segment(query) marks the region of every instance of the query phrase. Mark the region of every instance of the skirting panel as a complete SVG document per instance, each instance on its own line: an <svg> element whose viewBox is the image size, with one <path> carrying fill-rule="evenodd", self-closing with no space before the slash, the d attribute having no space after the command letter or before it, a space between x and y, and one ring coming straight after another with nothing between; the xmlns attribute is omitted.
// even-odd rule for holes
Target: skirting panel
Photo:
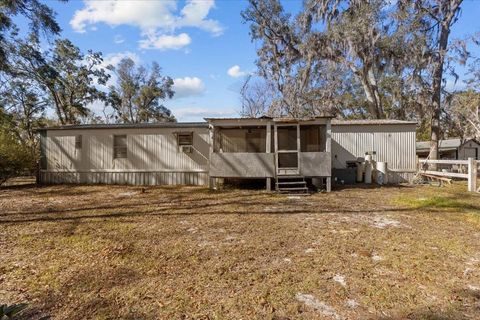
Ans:
<svg viewBox="0 0 480 320"><path fill-rule="evenodd" d="M388 174L388 183L391 184L407 183L411 183L415 174L414 172L401 172L389 171Z"/></svg>
<svg viewBox="0 0 480 320"><path fill-rule="evenodd" d="M40 183L45 184L115 184L138 185L201 185L203 186L208 185L208 173L204 172L40 172Z"/></svg>

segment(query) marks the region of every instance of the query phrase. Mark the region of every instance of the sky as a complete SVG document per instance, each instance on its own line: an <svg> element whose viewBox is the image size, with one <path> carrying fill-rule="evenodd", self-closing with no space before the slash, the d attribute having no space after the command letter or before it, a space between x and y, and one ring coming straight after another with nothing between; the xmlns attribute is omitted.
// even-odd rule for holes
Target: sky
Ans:
<svg viewBox="0 0 480 320"><path fill-rule="evenodd" d="M246 0L81 0L71 0L65 3L53 0L43 1L56 11L58 21L63 31L61 36L69 39L84 52L90 50L102 52L106 64L116 65L123 57L129 57L139 64L147 65L154 61L158 62L164 74L174 78L175 99L165 101L164 105L170 109L179 121L202 121L204 117L224 117L237 116L241 108L239 90L246 75L255 71L256 50L259 45L252 42L249 33L249 25L242 22L241 13L247 6ZM480 32L480 0L468 0L463 3L462 15L452 31L452 38L460 38L476 32ZM292 11L300 7L300 0L288 0L282 2L288 10ZM94 104L93 108L98 114L103 108ZM450 87L461 86L461 81L454 85L451 80ZM480 56L480 50L474 49L475 53Z"/></svg>

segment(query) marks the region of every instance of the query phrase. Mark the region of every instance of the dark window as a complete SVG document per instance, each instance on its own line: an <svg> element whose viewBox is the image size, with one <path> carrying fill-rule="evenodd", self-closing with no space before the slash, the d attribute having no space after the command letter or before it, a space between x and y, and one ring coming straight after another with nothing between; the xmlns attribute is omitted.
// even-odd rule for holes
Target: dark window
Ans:
<svg viewBox="0 0 480 320"><path fill-rule="evenodd" d="M305 125L300 127L301 152L325 152L326 136L325 138L326 131L326 127L318 125Z"/></svg>
<svg viewBox="0 0 480 320"><path fill-rule="evenodd" d="M239 153L262 153L266 152L266 126L250 126L245 128L238 127L230 128L217 128L215 134L215 139L214 152Z"/></svg>
<svg viewBox="0 0 480 320"><path fill-rule="evenodd" d="M76 135L75 138L75 148L77 149L81 149L82 147L82 135Z"/></svg>
<svg viewBox="0 0 480 320"><path fill-rule="evenodd" d="M114 135L114 142L113 147L114 155L114 159L125 158L127 158L127 136L125 135Z"/></svg>
<svg viewBox="0 0 480 320"><path fill-rule="evenodd" d="M265 136L262 137L262 133L263 134L265 130L261 129L247 129L246 136L245 134L246 144L246 151L252 153L256 153L265 152Z"/></svg>
<svg viewBox="0 0 480 320"><path fill-rule="evenodd" d="M280 126L278 127L277 128L277 138L278 150L297 150L297 127L295 126Z"/></svg>
<svg viewBox="0 0 480 320"><path fill-rule="evenodd" d="M298 168L298 153L289 153L281 152L283 153L278 153L278 167L281 168Z"/></svg>
<svg viewBox="0 0 480 320"><path fill-rule="evenodd" d="M187 133L178 133L177 138L178 136L178 146L192 146L193 144L193 133L191 132Z"/></svg>

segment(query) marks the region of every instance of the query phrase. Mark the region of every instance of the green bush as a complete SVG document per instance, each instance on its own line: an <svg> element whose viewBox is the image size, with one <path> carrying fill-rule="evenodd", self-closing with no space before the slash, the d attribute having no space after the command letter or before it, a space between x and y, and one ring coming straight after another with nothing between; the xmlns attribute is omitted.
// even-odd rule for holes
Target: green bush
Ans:
<svg viewBox="0 0 480 320"><path fill-rule="evenodd" d="M15 135L4 128L0 128L0 185L10 178L22 175L33 170L35 166L35 160L30 149L18 139Z"/></svg>

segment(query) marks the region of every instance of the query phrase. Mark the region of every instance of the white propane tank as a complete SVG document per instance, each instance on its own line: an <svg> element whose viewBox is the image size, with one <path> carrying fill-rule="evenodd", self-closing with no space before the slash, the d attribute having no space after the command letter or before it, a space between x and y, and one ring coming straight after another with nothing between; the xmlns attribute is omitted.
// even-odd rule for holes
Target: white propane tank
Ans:
<svg viewBox="0 0 480 320"><path fill-rule="evenodd" d="M380 185L384 185L388 183L387 167L387 163L385 162L377 162L376 164L377 178L376 182Z"/></svg>
<svg viewBox="0 0 480 320"><path fill-rule="evenodd" d="M361 183L363 180L363 175L365 168L365 162L359 162L357 166L357 171L356 182Z"/></svg>
<svg viewBox="0 0 480 320"><path fill-rule="evenodd" d="M372 155L366 155L365 160L365 181L363 181L367 184L371 184L372 182L372 169L373 171L372 164L372 159L373 159Z"/></svg>

